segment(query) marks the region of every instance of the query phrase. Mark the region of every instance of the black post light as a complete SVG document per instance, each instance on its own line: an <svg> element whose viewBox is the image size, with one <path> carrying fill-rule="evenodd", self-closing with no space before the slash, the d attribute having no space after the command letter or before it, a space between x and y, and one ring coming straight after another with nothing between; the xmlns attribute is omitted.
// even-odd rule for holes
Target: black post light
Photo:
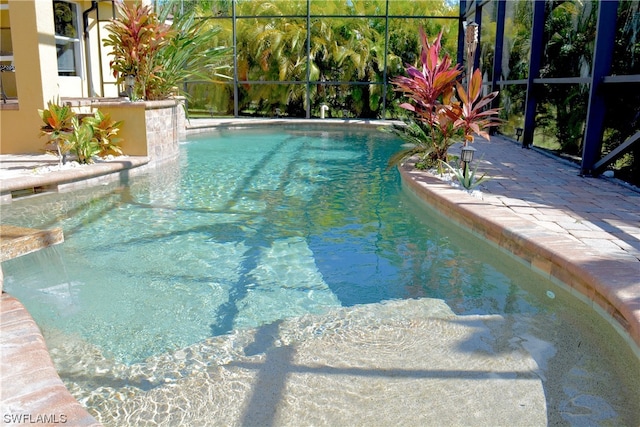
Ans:
<svg viewBox="0 0 640 427"><path fill-rule="evenodd" d="M516 128L516 133L517 141L518 143L523 134L523 128Z"/></svg>
<svg viewBox="0 0 640 427"><path fill-rule="evenodd" d="M461 150L461 158L463 171L463 175L466 180L467 177L467 164L471 163L473 159L476 149L468 145L464 145Z"/></svg>

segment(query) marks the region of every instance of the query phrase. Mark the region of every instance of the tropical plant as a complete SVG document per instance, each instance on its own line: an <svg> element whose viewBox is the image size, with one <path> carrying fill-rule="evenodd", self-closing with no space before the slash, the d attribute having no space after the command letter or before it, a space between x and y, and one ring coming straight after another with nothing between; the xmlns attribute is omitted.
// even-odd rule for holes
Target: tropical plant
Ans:
<svg viewBox="0 0 640 427"><path fill-rule="evenodd" d="M65 163L67 155L72 148L68 140L68 136L73 130L73 120L75 114L69 105L60 105L59 100L58 102L48 101L46 109L37 110L45 125L41 127L40 136L47 136L47 146L53 145L57 156L61 165Z"/></svg>
<svg viewBox="0 0 640 427"><path fill-rule="evenodd" d="M403 63L415 63L416 55L418 28L422 25L431 37L443 29L443 46L451 52L457 47L457 31L452 27L450 31L446 20L414 18L418 16L448 16L457 9L451 2L417 2L413 0L396 0L389 2L389 15L397 16L385 20L387 2L383 0L311 0L309 4L311 19L307 28L307 0L288 1L276 0L235 2L236 28L231 23L231 0L195 0L187 2L157 2L175 5L174 17L187 11L196 11L199 19L217 24L223 30L221 39L227 46L236 41L237 76L241 83L236 97L240 114L272 115L276 107L288 116L305 116L308 102L312 114L318 114L321 106L326 103L330 107L329 115L341 117L344 112L350 117L371 118L380 117L384 110L389 118L405 111L397 107L399 95L385 89L391 78L404 72ZM232 113L234 98L229 104L221 100L233 95L233 85L188 82L187 89L191 96L188 109L205 113ZM309 42L309 58L307 59L307 38ZM410 19L397 18L408 15Z"/></svg>
<svg viewBox="0 0 640 427"><path fill-rule="evenodd" d="M471 190L479 185L489 179L484 173L480 178L476 178L478 163L471 171L468 163L464 163L463 168L457 168L446 162L442 161L440 163L445 167L450 170L462 187L467 190Z"/></svg>
<svg viewBox="0 0 640 427"><path fill-rule="evenodd" d="M421 28L420 37L422 48L420 57L421 69L407 64L406 72L408 76L399 76L392 80L397 90L402 92L411 102L402 103L400 107L413 113L416 120L425 123L427 138L421 143L432 148L428 151L433 154L433 161L447 161L447 150L461 137L464 145L473 142L475 134L489 139L489 135L485 130L500 123L495 117L499 110L486 108L496 96L497 91L480 98L482 87L482 78L479 70L472 71L472 66L467 74L467 89L459 82L462 72L460 65L454 64L448 54L440 55L442 32L435 38L434 43L429 43L425 32ZM398 164L412 153L408 150L391 158L390 165ZM406 131L412 133L416 128L412 126L406 126ZM476 46L468 55L472 57Z"/></svg>
<svg viewBox="0 0 640 427"><path fill-rule="evenodd" d="M394 128L397 134L407 133L410 140L418 136L417 147L423 147L419 150L430 156L430 161L417 163L416 167L425 168L437 165L439 160L445 161L448 148L456 142L455 138L461 134L455 126L458 115L459 105L452 103L453 99L455 84L462 72L457 65L452 65L452 61L447 53L440 57L442 32L431 45L428 40L425 31L420 28L420 39L422 46L420 58L422 69L407 64L406 71L409 77L399 76L391 81L398 89L414 103L402 103L400 107L414 113L417 121L423 123L419 127L411 124L415 121L410 118L409 125L403 128ZM409 156L416 154L411 150L404 150L390 158L389 166L397 165Z"/></svg>
<svg viewBox="0 0 640 427"><path fill-rule="evenodd" d="M103 156L114 153L123 154L118 144L121 140L117 136L123 121L113 121L109 114L104 114L100 110L96 110L93 116L88 116L79 121L76 114L69 105L60 105L59 101L49 101L46 109L38 110L40 116L45 124L41 129L40 136L47 136L47 146L53 144L55 149L54 153L58 158L61 165L65 164L68 153L75 154L79 163L92 163L94 155Z"/></svg>
<svg viewBox="0 0 640 427"><path fill-rule="evenodd" d="M218 45L218 36L221 31L221 27L211 25L211 21L196 18L194 10L187 14L174 15L170 30L170 42L162 45L153 59L154 67L157 78L149 82L147 92L150 99L160 99L165 98L176 91L180 92L181 83L188 80L195 80L215 83L231 79L223 71L228 71L231 67L226 58L231 49L227 47ZM160 11L159 20L164 21L171 10L170 4Z"/></svg>
<svg viewBox="0 0 640 427"><path fill-rule="evenodd" d="M388 161L388 167L394 166L400 164L403 160L417 155L419 160L415 163L415 167L419 169L428 169L434 167L440 168L440 161L447 161L448 150L455 138L462 135L460 130L454 128L453 121L448 118L442 118L447 121L447 126L442 127L438 126L436 132L446 132L449 134L432 140L433 130L432 126L423 121L410 119L401 124L394 123L391 127L383 128L383 131L392 133L407 143L407 147L395 153Z"/></svg>
<svg viewBox="0 0 640 427"><path fill-rule="evenodd" d="M544 61L540 70L540 78L577 77L586 77L590 75L593 59L593 47L596 30L597 7L577 2L548 2L546 13L548 17L545 21L544 42ZM573 155L580 155L582 147L582 139L585 126L585 112L587 111L589 90L587 85L552 84L547 86L539 101L539 122L546 124L547 131L552 131L563 152Z"/></svg>
<svg viewBox="0 0 640 427"><path fill-rule="evenodd" d="M307 12L300 10L300 2L288 1L265 1L263 2L243 2L238 4L239 13L253 17L238 22L237 29L237 71L239 80L251 82L241 85L238 101L240 110L251 110L256 113L265 112L271 115L276 108L281 108L287 115L296 116L304 112L306 100L306 85L302 83L307 77L306 43L307 31L305 23L302 19L289 18L285 19L278 16L304 16ZM253 82L285 81L301 83L281 84L276 85ZM312 76L316 70L312 67L310 71Z"/></svg>
<svg viewBox="0 0 640 427"><path fill-rule="evenodd" d="M134 76L135 80L132 97L136 99L155 99L157 93L149 92L148 88L155 87L158 83L160 69L155 62L155 58L161 48L170 43L170 37L173 35L168 25L160 21L151 5L143 5L139 3L131 4L118 2L117 7L119 18L112 20L106 27L110 34L103 41L105 45L113 50L108 54L114 57L109 63L117 83L123 83L128 76Z"/></svg>
<svg viewBox="0 0 640 427"><path fill-rule="evenodd" d="M100 146L94 135L94 131L91 125L85 121L79 122L77 117L72 117L72 124L73 127L72 132L68 134L67 139L70 146L70 151L76 155L78 163L83 164L88 164L93 163L93 156L96 156L100 151Z"/></svg>
<svg viewBox="0 0 640 427"><path fill-rule="evenodd" d="M221 61L231 49L214 45L220 29L206 21L195 18L195 9L191 9L188 14L175 14L171 25L164 23L174 6L171 2L164 3L159 15L154 11L152 5L118 3L119 17L111 21L106 27L110 32L103 44L112 48L110 64L118 83L124 83L127 76L135 76L132 97L136 99L155 100L168 98L180 91L180 83L188 79L202 80L214 82L218 79L227 77L219 72L229 66Z"/></svg>
<svg viewBox="0 0 640 427"><path fill-rule="evenodd" d="M502 122L496 118L500 109L485 109L497 96L499 92L495 91L479 99L482 89L482 78L480 70L476 69L470 79L467 90L458 82L456 83L457 95L462 105L462 109L453 108L454 116L458 116L454 124L454 128L459 128L463 130L464 140L465 145L474 141L474 134L489 140L491 136L484 130L498 125Z"/></svg>
<svg viewBox="0 0 640 427"><path fill-rule="evenodd" d="M117 135L124 121L114 121L111 117L109 113L103 113L99 110L96 110L93 116L88 116L83 119L82 123L91 127L95 139L99 147L99 151L97 154L102 157L112 154L122 154L122 150L119 145L123 138L118 137Z"/></svg>

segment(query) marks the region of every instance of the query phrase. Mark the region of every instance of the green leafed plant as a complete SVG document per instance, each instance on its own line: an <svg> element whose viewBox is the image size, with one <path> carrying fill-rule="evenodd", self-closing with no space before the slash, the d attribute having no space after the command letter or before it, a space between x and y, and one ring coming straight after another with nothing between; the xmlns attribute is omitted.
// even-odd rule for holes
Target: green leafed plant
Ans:
<svg viewBox="0 0 640 427"><path fill-rule="evenodd" d="M462 187L468 190L471 190L489 179L484 173L480 178L476 178L477 168L478 166L477 163L473 170L470 170L468 163L464 163L464 169L456 168L452 166L447 162L441 161L441 164L451 171L458 181Z"/></svg>
<svg viewBox="0 0 640 427"><path fill-rule="evenodd" d="M76 155L78 163L83 164L88 164L93 163L93 156L96 156L100 151L100 147L98 142L94 136L94 132L92 126L85 122L80 123L76 117L73 117L72 122L73 128L72 132L68 134L67 139L71 147L70 151Z"/></svg>
<svg viewBox="0 0 640 427"><path fill-rule="evenodd" d="M395 135L406 142L408 146L395 154L388 160L388 167L396 166L409 157L418 156L419 159L414 166L419 169L427 169L433 167L440 167L439 160L447 160L447 152L452 143L456 141L452 139L460 133L453 128L453 121L448 120L447 125L440 128L436 129L437 138L433 138L433 128L423 121L415 120L408 120L403 124L395 124L385 130ZM440 134L443 130L447 135Z"/></svg>
<svg viewBox="0 0 640 427"><path fill-rule="evenodd" d="M122 154L122 150L119 145L123 138L118 137L117 135L124 121L114 121L111 117L109 113L103 113L99 110L96 110L93 116L83 118L83 124L87 124L92 128L93 136L97 142L99 149L98 155L102 157L112 154Z"/></svg>
<svg viewBox="0 0 640 427"><path fill-rule="evenodd" d="M41 128L40 136L47 136L47 146L53 145L61 165L65 162L66 156L72 148L67 137L73 130L73 121L75 114L69 105L62 105L58 102L48 101L46 109L37 110L44 124Z"/></svg>
<svg viewBox="0 0 640 427"><path fill-rule="evenodd" d="M47 147L54 145L54 153L59 157L60 166L64 164L69 153L75 154L79 163L93 163L93 157L97 155L103 157L109 154L123 154L118 144L122 140L116 136L123 122L112 120L109 114L105 114L97 109L93 116L89 116L80 121L69 105L60 105L59 102L49 101L46 109L38 110L40 116L45 124L41 128L40 136L47 136Z"/></svg>
<svg viewBox="0 0 640 427"><path fill-rule="evenodd" d="M430 165L430 161L433 155L434 147L426 143L429 139L427 126L423 122L413 121L408 121L404 124L394 124L389 128L383 128L383 130L394 134L405 142L408 145L400 151L394 154L388 161L388 168L400 164L404 159L418 155L419 159L415 166L420 169L427 169Z"/></svg>
<svg viewBox="0 0 640 427"><path fill-rule="evenodd" d="M169 98L180 87L180 83L188 79L211 81L222 76L218 71L226 67L221 61L222 57L228 53L230 49L213 45L220 28L212 26L210 21L195 19L193 13L174 15L172 25L165 24L166 16L172 8L171 2L162 3L164 8L159 16L150 5L122 3L118 3L118 18L111 21L106 27L110 32L103 44L112 48L110 54L113 58L110 64L118 83L124 83L126 76L135 76L132 99L156 100Z"/></svg>
<svg viewBox="0 0 640 427"><path fill-rule="evenodd" d="M216 41L221 28L212 25L210 20L196 19L194 12L193 13L174 15L171 27L171 36L169 42L161 47L153 59L157 78L150 82L146 92L152 97L147 99L161 99L170 96L176 89L180 90L181 83L188 80L213 81L230 80L228 76L220 72L229 69L229 65L224 60L231 49L223 46L217 46ZM160 20L164 20L166 15L171 9L166 5L160 15Z"/></svg>

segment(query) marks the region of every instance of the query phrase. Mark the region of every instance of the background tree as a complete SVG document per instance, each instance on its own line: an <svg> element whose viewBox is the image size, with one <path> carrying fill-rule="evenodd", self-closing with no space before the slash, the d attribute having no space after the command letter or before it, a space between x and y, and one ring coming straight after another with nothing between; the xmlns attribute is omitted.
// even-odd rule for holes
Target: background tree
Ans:
<svg viewBox="0 0 640 427"><path fill-rule="evenodd" d="M547 18L545 23L544 50L544 64L540 71L540 77L589 77L591 70L597 11L597 6L591 2L582 3L566 1L553 1L547 3ZM552 126L557 141L564 152L578 156L581 152L589 89L587 85L554 84L545 86L539 110L540 118L550 118L546 122L548 126Z"/></svg>
<svg viewBox="0 0 640 427"><path fill-rule="evenodd" d="M631 91L629 85L612 85L606 90L607 100L607 112L605 117L604 154L609 153L628 138L640 130L640 89ZM618 16L618 25L613 56L612 73L620 75L631 74L640 74L640 1L621 1ZM615 166L617 176L640 187L640 148L637 143L635 148L618 160Z"/></svg>

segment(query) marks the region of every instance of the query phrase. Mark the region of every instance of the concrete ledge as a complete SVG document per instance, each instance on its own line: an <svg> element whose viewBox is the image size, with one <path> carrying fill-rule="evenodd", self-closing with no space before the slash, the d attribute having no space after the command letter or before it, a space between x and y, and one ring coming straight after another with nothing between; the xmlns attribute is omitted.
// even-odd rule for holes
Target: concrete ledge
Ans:
<svg viewBox="0 0 640 427"><path fill-rule="evenodd" d="M64 242L63 232L61 228L57 228L49 230L42 230L4 225L0 225L0 261L4 261L15 258L54 245Z"/></svg>
<svg viewBox="0 0 640 427"><path fill-rule="evenodd" d="M133 107L142 106L148 109L155 109L175 106L177 102L182 102L185 97L177 97L163 100L145 101L131 101L127 98L123 97L105 98L100 97L92 98L81 98L65 97L61 99L63 103L72 107L79 109L87 107L94 108L108 107L116 105L122 107Z"/></svg>
<svg viewBox="0 0 640 427"><path fill-rule="evenodd" d="M595 251L579 242L550 232L510 212L470 196L425 172L415 170L412 164L407 163L399 168L404 184L422 199L453 221L469 229L475 234L493 243L518 257L538 272L569 287L572 293L598 311L616 322L620 332L634 348L636 354L640 354L640 299L640 264L613 259ZM629 284L629 278L635 278L635 282Z"/></svg>
<svg viewBox="0 0 640 427"><path fill-rule="evenodd" d="M25 190L31 190L35 193L50 191L62 191L94 185L101 180L118 178L121 173L128 173L132 169L148 164L151 160L145 156L129 157L87 165L83 165L73 168L52 171L44 173L28 172L39 165L26 162L29 166L25 168L25 172L18 176L0 179L0 197L3 204L11 201L13 192Z"/></svg>
<svg viewBox="0 0 640 427"><path fill-rule="evenodd" d="M196 119L188 120L186 124L187 134L207 133L211 133L218 130L248 128L253 127L263 127L266 125L304 125L308 127L313 127L322 130L327 130L331 128L339 128L341 131L349 128L374 128L388 126L394 123L400 123L396 121L371 119L303 119L275 118L219 118L217 119Z"/></svg>
<svg viewBox="0 0 640 427"><path fill-rule="evenodd" d="M0 413L2 425L51 425L96 426L100 425L71 395L58 375L50 357L43 337L35 322L21 303L10 295L3 293L0 300L0 328L2 332L0 339L1 380L0 395Z"/></svg>

